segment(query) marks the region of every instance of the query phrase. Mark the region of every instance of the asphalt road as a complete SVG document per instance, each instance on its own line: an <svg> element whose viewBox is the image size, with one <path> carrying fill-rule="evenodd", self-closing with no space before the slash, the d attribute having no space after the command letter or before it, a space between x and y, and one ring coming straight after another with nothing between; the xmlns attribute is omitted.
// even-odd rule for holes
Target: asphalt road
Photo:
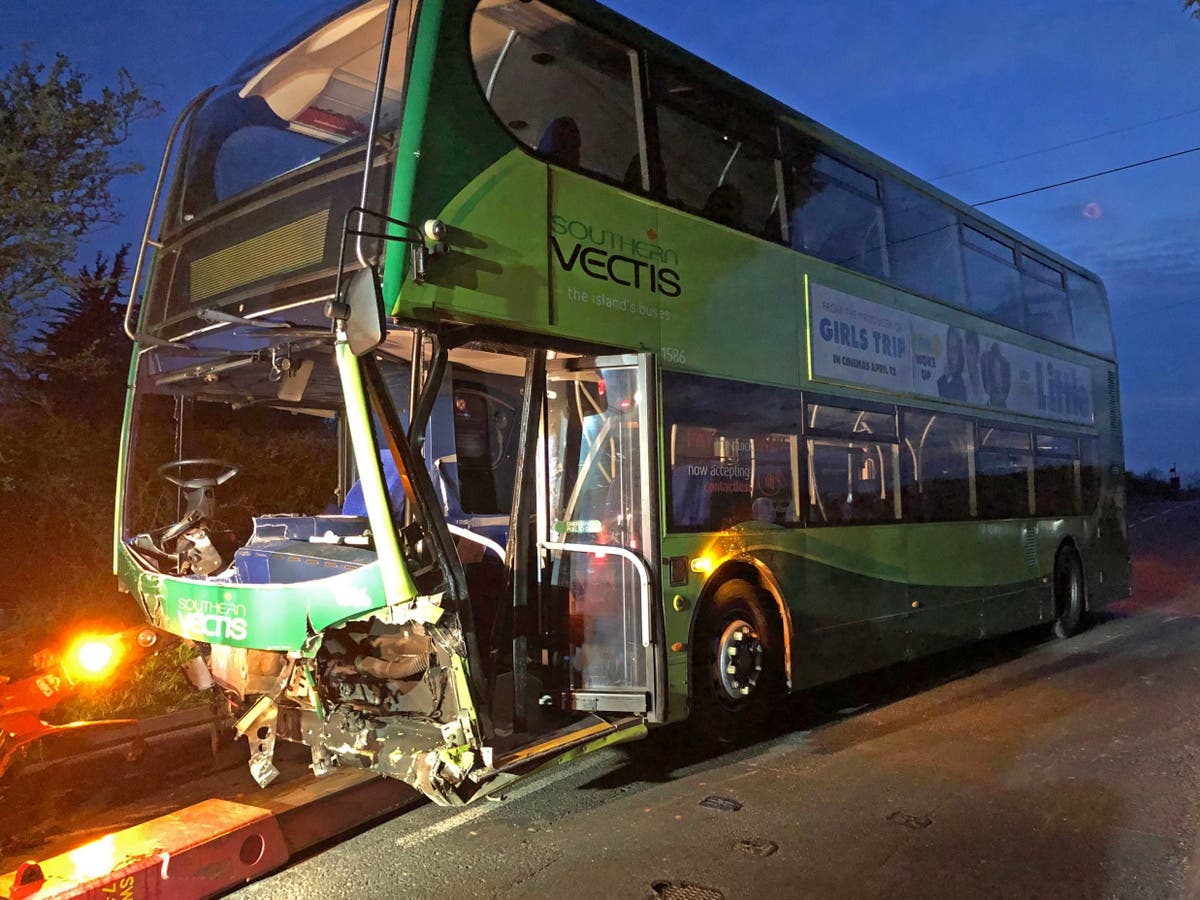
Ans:
<svg viewBox="0 0 1200 900"><path fill-rule="evenodd" d="M242 891L248 897L525 897L826 898L907 897L1187 898L1200 896L1200 870L1190 864L1197 851L1200 777L1200 503L1179 503L1132 510L1135 553L1136 594L1076 638L1059 643L1026 633L806 694L780 715L774 737L724 755L706 756L669 729L640 745L609 750L517 785L502 800L451 810L426 806L351 838Z"/></svg>

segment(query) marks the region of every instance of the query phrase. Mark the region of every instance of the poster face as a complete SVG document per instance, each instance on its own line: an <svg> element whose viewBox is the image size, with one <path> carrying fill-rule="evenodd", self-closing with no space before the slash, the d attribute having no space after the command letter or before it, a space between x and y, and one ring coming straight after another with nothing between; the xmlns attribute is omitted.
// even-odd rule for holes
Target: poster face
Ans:
<svg viewBox="0 0 1200 900"><path fill-rule="evenodd" d="M811 285L810 340L813 377L903 393L914 393L910 315L820 285Z"/></svg>
<svg viewBox="0 0 1200 900"><path fill-rule="evenodd" d="M1089 369L963 329L889 308L815 283L810 286L810 341L813 378L941 399L967 405L1089 425L1094 419Z"/></svg>

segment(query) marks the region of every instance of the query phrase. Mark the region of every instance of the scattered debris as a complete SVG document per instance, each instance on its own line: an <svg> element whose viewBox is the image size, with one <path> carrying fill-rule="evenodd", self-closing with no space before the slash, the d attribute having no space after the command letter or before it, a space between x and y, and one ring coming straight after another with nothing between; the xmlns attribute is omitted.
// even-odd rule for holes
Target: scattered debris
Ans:
<svg viewBox="0 0 1200 900"><path fill-rule="evenodd" d="M651 885L652 897L667 900L724 900L724 894L717 889L701 885L684 882L657 881Z"/></svg>
<svg viewBox="0 0 1200 900"><path fill-rule="evenodd" d="M740 811L743 807L742 803L733 799L714 795L710 795L700 802L700 806L724 812L735 812Z"/></svg>
<svg viewBox="0 0 1200 900"><path fill-rule="evenodd" d="M917 816L899 811L895 811L887 817L888 821L916 830L920 830L928 827L933 824L932 818L920 816Z"/></svg>
<svg viewBox="0 0 1200 900"><path fill-rule="evenodd" d="M765 857L771 856L780 848L776 842L759 838L750 838L737 841L734 845L735 849L752 856Z"/></svg>

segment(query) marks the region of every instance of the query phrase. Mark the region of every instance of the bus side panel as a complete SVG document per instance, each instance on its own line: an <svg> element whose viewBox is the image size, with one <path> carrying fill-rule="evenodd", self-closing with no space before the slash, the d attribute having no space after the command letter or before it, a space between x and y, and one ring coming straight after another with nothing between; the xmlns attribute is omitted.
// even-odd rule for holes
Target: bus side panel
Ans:
<svg viewBox="0 0 1200 900"><path fill-rule="evenodd" d="M911 585L913 651L915 655L942 650L963 642L977 639L983 635L984 612L990 594L1003 590L991 579L994 575L1011 576L1011 572L992 573L988 554L980 552L981 540L987 540L971 523L948 522L906 525L908 575Z"/></svg>
<svg viewBox="0 0 1200 900"><path fill-rule="evenodd" d="M761 560L774 573L789 607L793 624L792 681L795 689L829 681L889 664L907 657L909 597L904 565L904 535L901 527L839 528L786 532L773 539L774 547L747 540L746 553Z"/></svg>
<svg viewBox="0 0 1200 900"><path fill-rule="evenodd" d="M547 167L515 149L487 169L439 212L450 227L448 255L434 259L426 285L418 286L406 281L402 297L401 314L452 316L466 320L487 319L545 331L550 321L548 298L546 218L548 191Z"/></svg>
<svg viewBox="0 0 1200 900"><path fill-rule="evenodd" d="M795 253L786 248L666 207L660 211L659 239L678 273L679 292L677 297L662 296L661 357L666 365L704 373L792 387L800 384L801 362L800 328L802 303L796 276Z"/></svg>
<svg viewBox="0 0 1200 900"><path fill-rule="evenodd" d="M1124 457L1118 377L1115 369L1106 365L1095 370L1094 393L1096 400L1098 424L1101 428L1100 445L1100 472L1101 488L1096 540L1090 563L1086 555L1084 560L1090 608L1096 609L1129 596L1132 576L1128 541Z"/></svg>
<svg viewBox="0 0 1200 900"><path fill-rule="evenodd" d="M657 351L660 344L660 319L668 318L678 277L675 251L665 247L658 234L660 208L648 200L563 169L550 168L551 199L549 231L553 323L555 330L567 335L602 340L613 345Z"/></svg>

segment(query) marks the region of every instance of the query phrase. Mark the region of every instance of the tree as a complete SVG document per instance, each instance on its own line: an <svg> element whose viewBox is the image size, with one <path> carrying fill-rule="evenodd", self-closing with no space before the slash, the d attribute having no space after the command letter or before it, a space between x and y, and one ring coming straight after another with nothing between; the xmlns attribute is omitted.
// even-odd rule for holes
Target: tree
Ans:
<svg viewBox="0 0 1200 900"><path fill-rule="evenodd" d="M115 464L119 449L125 381L132 346L122 332L129 246L124 246L111 258L98 253L92 266L83 266L72 279L74 286L32 340L39 346L27 347L18 355L20 373L0 371L0 378L7 378L7 390L0 400L0 512L0 588L0 607L16 599L28 617L101 611L131 613L135 609L114 590L110 570ZM19 602L23 598L37 598L33 604Z"/></svg>
<svg viewBox="0 0 1200 900"><path fill-rule="evenodd" d="M131 346L124 333L123 282L127 273L127 256L130 248L127 244L121 247L110 262L99 252L91 268L84 266L75 279L75 289L69 293L67 302L34 338L43 350L34 355L31 368L35 376L50 386L88 381L92 394L117 395L110 383L123 378L128 367Z"/></svg>
<svg viewBox="0 0 1200 900"><path fill-rule="evenodd" d="M142 170L141 164L120 159L114 150L126 139L132 122L160 112L157 102L149 99L124 68L119 71L116 86L89 92L87 77L60 52L51 65L34 63L26 56L0 77L0 336L0 363L11 364L20 320L38 308L54 290L69 287L68 266L78 251L81 240L97 225L116 222L119 218L110 186L114 178Z"/></svg>
<svg viewBox="0 0 1200 900"><path fill-rule="evenodd" d="M1190 11L1191 16L1200 20L1200 0L1183 0L1183 6L1186 11Z"/></svg>

